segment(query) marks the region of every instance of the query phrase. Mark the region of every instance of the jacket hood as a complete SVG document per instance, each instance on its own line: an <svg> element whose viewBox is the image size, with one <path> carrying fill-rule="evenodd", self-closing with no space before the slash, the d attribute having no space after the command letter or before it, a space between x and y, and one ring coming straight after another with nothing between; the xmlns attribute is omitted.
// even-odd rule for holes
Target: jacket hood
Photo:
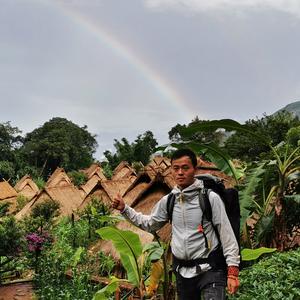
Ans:
<svg viewBox="0 0 300 300"><path fill-rule="evenodd" d="M177 194L188 192L191 192L195 190L199 190L199 189L203 188L203 184L202 180L200 180L196 178L195 179L194 183L182 190L177 186L175 186L171 192L176 195Z"/></svg>

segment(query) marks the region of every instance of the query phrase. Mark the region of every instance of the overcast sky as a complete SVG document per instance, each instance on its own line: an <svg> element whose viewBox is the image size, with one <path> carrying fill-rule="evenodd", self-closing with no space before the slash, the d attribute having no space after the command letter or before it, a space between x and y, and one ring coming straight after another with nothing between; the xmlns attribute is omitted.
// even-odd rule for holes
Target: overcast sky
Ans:
<svg viewBox="0 0 300 300"><path fill-rule="evenodd" d="M100 159L104 150L113 150L113 140L125 137L131 142L140 134L148 130L152 131L160 144L168 142L168 131L178 123L185 124L197 116L201 119L212 119L231 118L240 122L274 112L292 102L300 100L300 1L292 0L144 0L0 0L0 122L11 121L11 125L16 126L25 134L42 125L53 117L64 117L80 126L87 125L89 132L97 135L98 147L96 158Z"/></svg>

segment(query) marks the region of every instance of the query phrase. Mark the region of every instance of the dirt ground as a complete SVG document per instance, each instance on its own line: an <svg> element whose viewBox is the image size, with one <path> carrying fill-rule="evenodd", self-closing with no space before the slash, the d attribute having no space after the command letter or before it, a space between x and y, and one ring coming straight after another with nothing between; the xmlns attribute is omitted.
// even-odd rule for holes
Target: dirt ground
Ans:
<svg viewBox="0 0 300 300"><path fill-rule="evenodd" d="M34 299L33 296L33 290L32 283L30 282L21 282L17 283L13 283L6 285L4 285L0 286L0 300L30 300Z"/></svg>

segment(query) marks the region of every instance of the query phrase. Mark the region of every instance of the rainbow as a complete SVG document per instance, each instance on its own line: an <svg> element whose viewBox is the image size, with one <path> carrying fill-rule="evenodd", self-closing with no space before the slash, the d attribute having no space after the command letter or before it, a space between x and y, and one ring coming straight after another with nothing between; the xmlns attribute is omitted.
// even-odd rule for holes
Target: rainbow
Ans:
<svg viewBox="0 0 300 300"><path fill-rule="evenodd" d="M77 11L72 10L70 6L63 3L63 1L54 1L52 0L47 3L54 7L62 14L70 19L75 25L79 26L95 37L99 42L109 48L114 54L123 59L141 76L142 76L147 83L151 84L160 97L164 101L168 101L168 103L176 108L180 116L184 118L183 122L189 122L195 117L196 113L194 112L185 104L184 99L176 89L176 88L171 85L166 78L163 78L159 72L155 70L140 57L134 50L114 36L107 30L97 24L93 23Z"/></svg>

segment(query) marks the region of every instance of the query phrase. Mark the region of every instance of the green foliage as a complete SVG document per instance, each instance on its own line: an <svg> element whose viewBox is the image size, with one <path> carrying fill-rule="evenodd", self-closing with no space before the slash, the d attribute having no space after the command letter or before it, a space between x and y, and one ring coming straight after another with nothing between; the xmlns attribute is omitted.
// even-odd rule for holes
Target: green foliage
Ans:
<svg viewBox="0 0 300 300"><path fill-rule="evenodd" d="M103 173L104 175L107 179L111 179L113 175L113 171L112 168L109 163L105 163L105 162L101 164ZM107 152L108 155L112 155L110 154Z"/></svg>
<svg viewBox="0 0 300 300"><path fill-rule="evenodd" d="M250 261L258 259L261 255L268 253L271 253L276 251L278 249L274 248L269 248L261 247L256 249L252 249L244 248L241 252L242 260L245 261Z"/></svg>
<svg viewBox="0 0 300 300"><path fill-rule="evenodd" d="M263 118L254 120L255 119L249 120L245 123L245 127L248 128L248 133L244 131L239 130L227 139L225 143L225 147L232 157L242 159L248 161L253 161L262 158L269 158L270 148L268 145L275 146L285 140L287 132L292 128L300 125L299 119L289 112L283 111L275 115L267 116L265 114ZM263 137L265 138L256 138L259 136Z"/></svg>
<svg viewBox="0 0 300 300"><path fill-rule="evenodd" d="M78 171L70 171L72 172L68 172L67 174L72 181L75 186L79 186L84 184L88 181L86 180L88 179L86 174L82 172Z"/></svg>
<svg viewBox="0 0 300 300"><path fill-rule="evenodd" d="M87 130L87 126L80 127L64 118L53 118L42 126L27 134L24 140L24 144L21 150L27 163L35 166L42 171L43 177L45 178L55 170L58 166L62 167L67 171L82 169L89 166L93 161L93 154L97 145L95 138Z"/></svg>
<svg viewBox="0 0 300 300"><path fill-rule="evenodd" d="M184 125L178 124L175 126L168 132L169 138L172 142L176 142L185 141L187 138L183 131L188 130L193 127L200 125L205 125L211 121L203 120L199 120L198 116L195 119L191 121L188 125ZM220 145L223 141L225 137L224 136L224 132L217 130L213 130L207 131L199 130L193 134L193 136L188 138L189 140L193 140L198 142L199 143L213 143L217 145Z"/></svg>
<svg viewBox="0 0 300 300"><path fill-rule="evenodd" d="M262 299L273 299L275 300L288 299L292 300L296 299L300 299L300 282L299 278L300 268L300 247L296 250L283 253L275 253L270 257L264 258L257 263L248 268L242 270L240 274L240 285L239 292L234 296L229 296L229 299L249 300Z"/></svg>
<svg viewBox="0 0 300 300"><path fill-rule="evenodd" d="M162 247L156 242L150 244L142 248L141 242L138 235L130 231L124 231L119 229L115 227L104 227L96 231L103 239L107 240L111 240L115 248L119 252L122 264L125 269L127 273L128 281L138 288L140 296L140 299L144 299L142 295L145 293L144 287L144 283L143 272L149 261L156 261L162 257L164 251ZM100 292L96 293L101 295L104 293Z"/></svg>
<svg viewBox="0 0 300 300"><path fill-rule="evenodd" d="M107 255L100 251L98 255L99 262L98 273L99 275L104 277L108 277L112 275L113 268L115 267L115 262L111 255Z"/></svg>
<svg viewBox="0 0 300 300"><path fill-rule="evenodd" d="M300 126L296 126L298 127L293 127L289 129L286 135L286 139L288 143L294 147L300 146L299 142L300 140Z"/></svg>
<svg viewBox="0 0 300 300"><path fill-rule="evenodd" d="M7 161L3 160L5 161L0 161L0 176L1 176L7 180L11 179L15 175L14 164L11 162Z"/></svg>
<svg viewBox="0 0 300 300"><path fill-rule="evenodd" d="M125 161L131 164L136 161L141 162L145 165L149 162L149 158L154 151L157 144L157 142L152 132L147 130L144 134L139 135L134 142L130 144L128 140L124 137L119 141L115 139L114 142L114 146L117 152L113 154L111 151L107 150L103 153L112 169L116 168L120 162Z"/></svg>
<svg viewBox="0 0 300 300"><path fill-rule="evenodd" d="M9 121L4 123L0 123L0 154L1 160L5 161L14 162L15 159L14 150L18 148L22 142L22 138L19 134L22 132L16 127L12 127Z"/></svg>
<svg viewBox="0 0 300 300"><path fill-rule="evenodd" d="M4 216L6 216L7 212L8 214L10 204L11 203L2 201L0 203L0 218Z"/></svg>
<svg viewBox="0 0 300 300"><path fill-rule="evenodd" d="M47 199L40 203L39 203L33 207L31 214L32 217L34 218L38 218L38 217L42 218L45 222L49 222L53 217L55 217L58 211L59 207L60 206L58 202L50 199Z"/></svg>
<svg viewBox="0 0 300 300"><path fill-rule="evenodd" d="M122 264L126 270L128 276L128 280L136 286L139 286L141 278L141 272L140 267L138 263L138 259L142 253L142 246L138 235L130 231L123 231L118 229L114 227L104 227L96 231L101 237L102 239L111 240L113 243L116 249L120 254Z"/></svg>
<svg viewBox="0 0 300 300"><path fill-rule="evenodd" d="M90 300L98 288L90 283L90 276L87 263L86 265L86 249L80 248L74 250L69 246L59 242L54 245L54 247L43 253L39 261L39 267L37 272L34 277L34 281L37 295L39 299L50 300L64 300L68 299L83 300ZM72 277L68 279L65 272L71 271Z"/></svg>
<svg viewBox="0 0 300 300"><path fill-rule="evenodd" d="M29 199L25 196L21 194L18 194L18 195L16 199L17 204L16 209L17 213L19 211L28 203Z"/></svg>
<svg viewBox="0 0 300 300"><path fill-rule="evenodd" d="M14 217L10 216L9 216L2 218L0 222L0 256L13 256L17 255L20 249L20 246L22 238L22 232Z"/></svg>
<svg viewBox="0 0 300 300"><path fill-rule="evenodd" d="M39 189L40 190L41 190L45 187L46 183L44 179L43 178L38 176L39 177L33 178L33 180Z"/></svg>

